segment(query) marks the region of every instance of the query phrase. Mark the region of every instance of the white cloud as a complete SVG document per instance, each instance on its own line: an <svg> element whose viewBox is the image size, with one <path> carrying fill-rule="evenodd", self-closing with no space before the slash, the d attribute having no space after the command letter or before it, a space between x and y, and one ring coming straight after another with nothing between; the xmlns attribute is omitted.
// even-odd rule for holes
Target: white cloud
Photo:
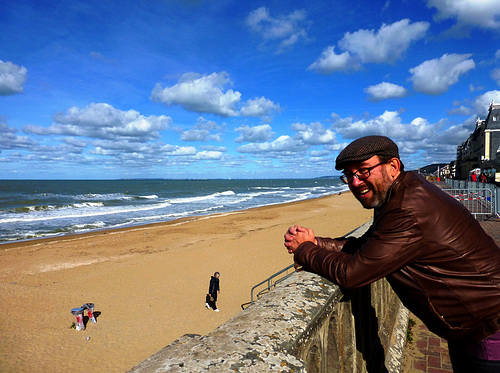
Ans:
<svg viewBox="0 0 500 373"><path fill-rule="evenodd" d="M101 150L107 153L113 152L117 154L122 152L129 153L146 153L150 151L150 145L136 142L130 142L123 139L115 140L110 140L106 139L104 140L95 140L91 144L101 151ZM91 149L91 154L93 151Z"/></svg>
<svg viewBox="0 0 500 373"><path fill-rule="evenodd" d="M337 71L354 70L359 69L359 65L353 60L348 52L344 52L340 54L335 54L335 46L328 46L322 53L318 59L307 68L307 70L313 70L318 72L322 74L330 74Z"/></svg>
<svg viewBox="0 0 500 373"><path fill-rule="evenodd" d="M0 59L0 95L11 95L21 93L23 93L24 89L24 84L27 79L27 70L25 67L16 65L11 62L5 62Z"/></svg>
<svg viewBox="0 0 500 373"><path fill-rule="evenodd" d="M429 23L425 22L417 22L412 24L409 19L404 19L389 25L383 24L378 31L361 29L352 33L347 32L342 39L338 42L338 46L343 52L339 54L335 53L335 46L330 46L325 49L317 60L308 67L308 70L313 70L323 74L329 74L338 71L349 71L358 70L361 63L390 63L399 59L406 51L412 43L424 37L429 27Z"/></svg>
<svg viewBox="0 0 500 373"><path fill-rule="evenodd" d="M202 113L210 113L227 117L237 116L238 112L235 106L240 102L241 97L241 93L230 89L224 91L225 87L232 84L227 72L221 72L203 76L193 73L184 74L181 78L178 83L171 87L164 88L158 83L153 90L151 95L151 99L156 102L160 102L168 106L180 105L187 110Z"/></svg>
<svg viewBox="0 0 500 373"><path fill-rule="evenodd" d="M27 155L24 159L26 160L28 159L37 161L56 162L65 161L70 163L74 160L78 159L82 159L81 155L82 151L81 147L74 146L66 144L59 144L57 145L39 145L34 147L30 149L31 153Z"/></svg>
<svg viewBox="0 0 500 373"><path fill-rule="evenodd" d="M67 144L75 147L84 148L88 145L87 144L85 141L82 141L79 139L71 137L66 138L62 139L63 142Z"/></svg>
<svg viewBox="0 0 500 373"><path fill-rule="evenodd" d="M331 145L326 145L325 144L324 149L326 149L333 152L338 152L345 148L350 142L341 142L343 143L339 143Z"/></svg>
<svg viewBox="0 0 500 373"><path fill-rule="evenodd" d="M323 125L319 122L315 122L308 125L301 123L296 123L292 124L292 129L298 132L294 138L300 140L306 144L311 145L321 145L334 144L336 141L336 137L334 132L329 129L325 129Z"/></svg>
<svg viewBox="0 0 500 373"><path fill-rule="evenodd" d="M370 86L363 91L369 95L369 100L376 102L388 99L395 98L401 98L407 96L407 89L401 86L386 82L381 83L376 85Z"/></svg>
<svg viewBox="0 0 500 373"><path fill-rule="evenodd" d="M479 117L485 118L489 107L489 106L493 100L496 103L500 103L500 91L494 90L485 93L475 98L475 99L472 105L474 110L477 115L475 115L476 119L479 115Z"/></svg>
<svg viewBox="0 0 500 373"><path fill-rule="evenodd" d="M181 134L181 140L186 141L208 141L210 136L210 132L208 130L200 129L193 129L185 131Z"/></svg>
<svg viewBox="0 0 500 373"><path fill-rule="evenodd" d="M483 90L485 88L482 86L475 86L471 83L470 85L469 83L469 91L472 92Z"/></svg>
<svg viewBox="0 0 500 373"><path fill-rule="evenodd" d="M102 103L93 103L84 108L72 107L65 113L58 113L53 116L55 123L46 128L38 126L28 125L24 127L23 131L41 135L55 135L84 137L102 139L115 140L123 138L129 141L136 141L140 142L154 140L160 137L159 132L168 128L171 122L171 118L166 116L153 116L145 117L135 110L121 111L108 104Z"/></svg>
<svg viewBox="0 0 500 373"><path fill-rule="evenodd" d="M410 123L403 123L399 113L394 111L385 111L383 114L372 119L355 121L351 118L339 118L333 123L332 127L345 138L353 139L368 135L381 135L388 136L394 139L405 139L409 141L425 140L433 137L438 129L439 124L430 124L426 119L418 117L413 119Z"/></svg>
<svg viewBox="0 0 500 373"><path fill-rule="evenodd" d="M326 156L330 154L330 151L326 150L311 150L309 154L314 157L322 157Z"/></svg>
<svg viewBox="0 0 500 373"><path fill-rule="evenodd" d="M431 95L437 95L446 92L450 86L458 82L460 76L475 68L474 60L470 59L471 54L445 54L438 59L434 59L426 61L419 65L409 70L412 76L409 80L413 81L413 89L418 92Z"/></svg>
<svg viewBox="0 0 500 373"><path fill-rule="evenodd" d="M500 68L495 68L497 69L492 70L491 75L492 79L500 86Z"/></svg>
<svg viewBox="0 0 500 373"><path fill-rule="evenodd" d="M444 154L449 153L448 160L453 159L457 156L452 153L456 152L457 145L461 144L474 130L478 115L471 115L465 119L462 123L454 124L443 130L436 133L432 141L429 141L425 143L416 143L415 146L421 146L421 150L425 150L428 154L428 158L433 156L440 157ZM484 114L484 107L483 109L483 116Z"/></svg>
<svg viewBox="0 0 500 373"><path fill-rule="evenodd" d="M216 122L211 120L207 120L201 116L197 120L196 124L191 130L181 131L181 140L186 141L222 141L220 133L213 133L210 131L222 131L223 128L216 123Z"/></svg>
<svg viewBox="0 0 500 373"><path fill-rule="evenodd" d="M117 60L112 60L105 57L102 53L94 51L91 51L89 54L91 58L104 62L110 64L119 64L119 61Z"/></svg>
<svg viewBox="0 0 500 373"><path fill-rule="evenodd" d="M456 19L459 25L468 25L483 28L497 29L500 28L500 8L498 0L427 0L427 7L432 8L436 8L437 12L434 17L435 20Z"/></svg>
<svg viewBox="0 0 500 373"><path fill-rule="evenodd" d="M252 127L245 125L243 125L235 129L235 132L240 133L239 137L234 140L238 143L245 142L263 142L271 140L274 134L272 131L272 127L268 124L260 125Z"/></svg>
<svg viewBox="0 0 500 373"><path fill-rule="evenodd" d="M284 135L279 137L275 140L271 142L257 143L252 143L243 145L238 148L237 147L237 151L243 153L288 153L292 153L305 150L306 148L301 142L291 138L290 136Z"/></svg>
<svg viewBox="0 0 500 373"><path fill-rule="evenodd" d="M280 113L281 109L279 104L276 104L272 101L263 97L248 100L245 104L241 109L241 115L247 117L262 117L271 115L275 112Z"/></svg>
<svg viewBox="0 0 500 373"><path fill-rule="evenodd" d="M177 156L191 156L196 154L197 152L195 147L183 147L171 145L165 145L160 149L164 151L166 155Z"/></svg>
<svg viewBox="0 0 500 373"><path fill-rule="evenodd" d="M196 154L195 158L199 160L217 160L222 158L223 153L218 151L201 151Z"/></svg>
<svg viewBox="0 0 500 373"><path fill-rule="evenodd" d="M241 93L230 89L225 90L226 86L232 85L228 72L221 72L208 75L202 75L195 73L189 73L185 74L180 78L178 83L170 87L163 88L161 84L157 83L151 94L151 100L162 103L168 106L178 105L182 106L185 110L201 113L209 113L226 117L232 117L241 115L251 117L267 117L275 113L281 112L280 105L264 97L256 98L247 100L240 111L238 107L241 100Z"/></svg>
<svg viewBox="0 0 500 373"><path fill-rule="evenodd" d="M129 142L124 140L115 141L105 140L97 140L92 142L93 149L89 150L88 154L101 155L111 155L120 159L129 159L130 155L137 161L141 160L145 162L156 162L161 160L163 156L174 156L178 157L195 156L197 152L196 148L191 146L184 147L157 142L145 144Z"/></svg>
<svg viewBox="0 0 500 373"><path fill-rule="evenodd" d="M392 62L400 58L404 52L408 49L411 43L424 37L429 27L429 23L425 22L418 22L411 24L410 19L404 19L389 25L383 24L378 31L361 29L353 33L346 33L343 38L338 43L339 47L349 52L358 58L363 63L375 63Z"/></svg>
<svg viewBox="0 0 500 373"><path fill-rule="evenodd" d="M0 121L0 153L2 149L6 150L15 149L28 149L36 145L36 142L25 136L19 136L15 135L17 129L9 127L7 124Z"/></svg>
<svg viewBox="0 0 500 373"><path fill-rule="evenodd" d="M423 162L427 163L448 162L456 155L456 146L464 140L470 133L470 127L463 125L454 127L454 131L443 130L447 120L440 120L435 123L430 123L426 118L416 117L408 122L403 120L399 112L386 111L381 115L373 118L358 120L349 117L342 118L335 114L331 116L334 120L332 127L338 135L342 135L346 139L354 139L369 135L382 135L390 137L398 144L403 160L418 159L418 163ZM346 142L332 146L325 146L325 149L337 152L346 146ZM406 165L410 168L416 167L410 163Z"/></svg>
<svg viewBox="0 0 500 373"><path fill-rule="evenodd" d="M88 154L93 155L111 156L115 154L115 151L111 151L106 149L104 149L98 146L89 151Z"/></svg>
<svg viewBox="0 0 500 373"><path fill-rule="evenodd" d="M253 31L258 33L263 38L265 42L274 41L278 43L277 52L280 53L290 48L300 40L308 40L306 28L307 16L305 10L296 10L287 15L272 17L266 7L260 7L250 13L246 19L246 23Z"/></svg>
<svg viewBox="0 0 500 373"><path fill-rule="evenodd" d="M208 120L203 117L198 117L194 128L200 129L213 130L222 131L223 127L217 124L218 123L212 120Z"/></svg>
<svg viewBox="0 0 500 373"><path fill-rule="evenodd" d="M466 115L467 116L472 114L470 113L472 113L470 108L462 105L459 106L452 109L448 112L448 115L458 115L462 116Z"/></svg>

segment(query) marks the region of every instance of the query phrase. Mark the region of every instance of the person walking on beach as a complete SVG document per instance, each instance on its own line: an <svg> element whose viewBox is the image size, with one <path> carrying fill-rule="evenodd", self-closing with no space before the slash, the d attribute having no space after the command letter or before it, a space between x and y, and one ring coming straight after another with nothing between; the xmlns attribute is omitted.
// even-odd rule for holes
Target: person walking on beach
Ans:
<svg viewBox="0 0 500 373"><path fill-rule="evenodd" d="M391 139L383 136L368 136L353 141L337 156L335 168L343 171L341 178L364 208L374 209L373 223L366 233L359 237L326 238L316 237L313 230L296 225L289 228L285 235L285 246L299 266L323 276L346 289L361 287L385 277L406 307L427 325L429 330L447 340L453 371L457 373L500 372L500 249L464 206L416 173L405 171L399 156L399 149Z"/></svg>
<svg viewBox="0 0 500 373"><path fill-rule="evenodd" d="M206 305L207 309L212 309L216 312L220 312L216 305L217 297L220 292L220 288L219 281L220 274L219 272L215 272L213 276L211 276L208 293Z"/></svg>

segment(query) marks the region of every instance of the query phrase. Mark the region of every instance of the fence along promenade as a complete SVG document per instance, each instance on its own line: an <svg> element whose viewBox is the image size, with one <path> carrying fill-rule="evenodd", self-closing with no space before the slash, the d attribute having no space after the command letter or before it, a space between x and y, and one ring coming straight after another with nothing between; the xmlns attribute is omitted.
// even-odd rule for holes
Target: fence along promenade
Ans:
<svg viewBox="0 0 500 373"><path fill-rule="evenodd" d="M447 186L439 185L442 189L453 197L467 208L474 216L477 220L482 220L490 218L494 216L500 217L500 192L498 187L494 184L475 182L464 180L444 179Z"/></svg>

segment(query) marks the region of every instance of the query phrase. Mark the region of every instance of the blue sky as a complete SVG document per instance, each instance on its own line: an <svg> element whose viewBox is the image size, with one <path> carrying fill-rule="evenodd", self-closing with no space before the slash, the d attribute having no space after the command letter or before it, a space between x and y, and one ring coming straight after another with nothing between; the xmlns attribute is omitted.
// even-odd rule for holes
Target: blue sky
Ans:
<svg viewBox="0 0 500 373"><path fill-rule="evenodd" d="M0 179L225 178L305 178L336 174L333 166L336 156L349 142L363 135L389 135L398 145L407 169L455 159L457 146L473 131L477 117L484 119L492 99L500 103L500 0L316 1L156 0L14 1L0 0Z"/></svg>

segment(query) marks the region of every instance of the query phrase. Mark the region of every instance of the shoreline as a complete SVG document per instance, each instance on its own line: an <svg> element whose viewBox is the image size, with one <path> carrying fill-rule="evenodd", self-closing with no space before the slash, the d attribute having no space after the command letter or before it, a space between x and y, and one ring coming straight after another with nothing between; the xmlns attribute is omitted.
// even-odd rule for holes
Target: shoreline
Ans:
<svg viewBox="0 0 500 373"><path fill-rule="evenodd" d="M292 263L292 258L283 246L283 235L288 227L296 223L313 228L318 236L338 236L346 234L371 219L372 211L363 209L350 193L341 193L318 198L260 207L234 212L187 218L126 228L31 240L0 245L0 328L3 337L0 341L0 372L33 371L86 371L90 367L96 371L117 372L125 371L183 335L189 333L205 335L241 311L241 304L249 302L251 287ZM99 314L96 324L89 324L84 332L69 328L74 319L69 310L91 301ZM210 278L216 270L221 273L221 291L217 305L221 312L216 313L205 308L205 296Z"/></svg>
<svg viewBox="0 0 500 373"><path fill-rule="evenodd" d="M2 184L5 189L3 195L8 198L5 202L0 218L0 245L12 243L92 232L134 227L186 218L244 210L252 208L316 198L348 190L347 186L336 179L321 180L307 179L272 179L250 180L207 180L202 182L175 180L157 180L146 183L130 180L123 183L92 180L83 182L48 180L43 183L33 183L26 185L24 183Z"/></svg>
<svg viewBox="0 0 500 373"><path fill-rule="evenodd" d="M6 246L18 246L27 243L27 244L38 241L56 241L69 238L91 235L97 235L106 232L113 234L116 232L146 228L159 225L184 224L197 220L204 219L209 219L215 217L236 214L251 210L298 203L313 200L320 199L343 194L344 193L351 193L348 189L335 193L318 197L292 201L290 202L281 202L259 206L238 210L202 215L197 215L187 216L170 220L148 223L127 225L117 228L107 228L95 229L87 232L75 233L70 233L58 235L40 237L10 241L8 240L0 241L0 251Z"/></svg>
<svg viewBox="0 0 500 373"><path fill-rule="evenodd" d="M107 234L112 235L127 232L131 232L141 230L153 229L157 227L181 225L189 223L193 221L213 218L215 217L235 214L244 212L255 208L251 208L249 209L230 212L197 216L184 217L176 219L159 222L126 226L118 228L108 228L96 229L91 231L78 233L70 233L61 235L35 238L21 240L0 242L0 250L5 249L21 248L27 246L36 246L37 244L56 243L63 241L68 241L79 240L87 238L96 237Z"/></svg>

